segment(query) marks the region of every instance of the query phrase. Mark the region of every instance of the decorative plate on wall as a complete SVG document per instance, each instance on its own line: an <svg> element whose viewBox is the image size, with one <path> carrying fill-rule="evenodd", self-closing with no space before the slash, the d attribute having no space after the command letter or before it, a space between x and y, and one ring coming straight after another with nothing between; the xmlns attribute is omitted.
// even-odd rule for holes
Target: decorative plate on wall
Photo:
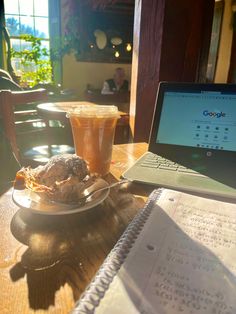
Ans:
<svg viewBox="0 0 236 314"><path fill-rule="evenodd" d="M97 47L101 50L102 50L106 47L107 43L107 37L105 32L101 30L98 29L94 31L94 36L96 37L96 41Z"/></svg>
<svg viewBox="0 0 236 314"><path fill-rule="evenodd" d="M116 46L120 45L121 43L122 45L123 40L122 42L122 38L118 37L114 37L112 38L111 39L111 43Z"/></svg>

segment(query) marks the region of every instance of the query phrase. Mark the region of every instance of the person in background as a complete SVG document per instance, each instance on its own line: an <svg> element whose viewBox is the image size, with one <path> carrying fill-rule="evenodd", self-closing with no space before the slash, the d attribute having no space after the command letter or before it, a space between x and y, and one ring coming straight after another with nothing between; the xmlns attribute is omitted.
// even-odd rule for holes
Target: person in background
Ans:
<svg viewBox="0 0 236 314"><path fill-rule="evenodd" d="M129 84L127 80L125 78L125 72L123 68L116 68L113 78L114 79L109 79L104 82L101 94L105 95L106 94L113 94L117 92L128 92L129 88Z"/></svg>
<svg viewBox="0 0 236 314"><path fill-rule="evenodd" d="M14 81L8 72L2 69L0 69L0 90L5 90L20 91L23 89L15 82Z"/></svg>

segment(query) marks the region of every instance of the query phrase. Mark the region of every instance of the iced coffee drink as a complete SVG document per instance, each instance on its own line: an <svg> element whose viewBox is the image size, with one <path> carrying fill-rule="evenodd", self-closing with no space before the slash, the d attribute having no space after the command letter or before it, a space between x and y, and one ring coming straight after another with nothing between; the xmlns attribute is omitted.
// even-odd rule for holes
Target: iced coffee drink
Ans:
<svg viewBox="0 0 236 314"><path fill-rule="evenodd" d="M90 173L96 173L101 175L105 175L109 172L111 160L113 143L116 124L119 117L117 106L88 105L80 105L68 113L72 129L73 136L76 154L84 159L88 164Z"/></svg>

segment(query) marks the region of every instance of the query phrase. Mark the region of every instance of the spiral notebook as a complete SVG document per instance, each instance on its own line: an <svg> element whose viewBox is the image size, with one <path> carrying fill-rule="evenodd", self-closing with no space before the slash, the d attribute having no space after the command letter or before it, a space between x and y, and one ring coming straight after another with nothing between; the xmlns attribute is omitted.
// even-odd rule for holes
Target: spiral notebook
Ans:
<svg viewBox="0 0 236 314"><path fill-rule="evenodd" d="M105 261L95 277L78 302L72 313L118 314L155 313L161 314L192 313L236 313L236 204L215 200L167 189L153 190L146 205L130 224Z"/></svg>

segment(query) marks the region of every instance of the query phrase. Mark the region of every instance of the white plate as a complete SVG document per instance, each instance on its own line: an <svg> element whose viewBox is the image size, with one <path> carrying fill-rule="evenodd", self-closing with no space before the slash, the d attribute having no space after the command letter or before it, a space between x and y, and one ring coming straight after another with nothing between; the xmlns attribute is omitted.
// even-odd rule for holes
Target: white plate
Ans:
<svg viewBox="0 0 236 314"><path fill-rule="evenodd" d="M100 192L95 193L93 196L89 197L85 204L81 206L76 207L76 205L71 206L66 204L58 203L50 201L42 200L39 195L32 191L28 189L20 190L14 189L13 191L12 198L15 204L21 208L26 209L36 214L45 215L62 215L78 213L84 211L88 210L95 207L104 201L107 197L110 191L108 183L104 179L104 187L107 186L107 189Z"/></svg>

